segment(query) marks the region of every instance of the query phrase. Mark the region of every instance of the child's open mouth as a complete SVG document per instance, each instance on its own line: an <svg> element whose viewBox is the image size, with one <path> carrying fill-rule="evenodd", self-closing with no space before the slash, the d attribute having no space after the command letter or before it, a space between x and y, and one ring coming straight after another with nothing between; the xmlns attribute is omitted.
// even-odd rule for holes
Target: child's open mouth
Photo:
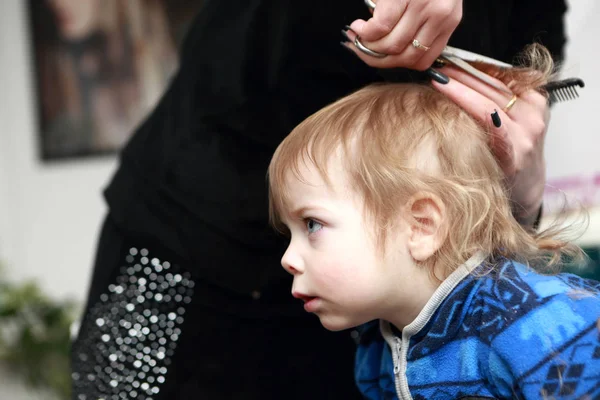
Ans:
<svg viewBox="0 0 600 400"><path fill-rule="evenodd" d="M303 301L304 303L304 309L308 312L313 312L315 311L318 304L319 297L306 295L301 293L295 293L297 292L293 293L293 297L297 298Z"/></svg>

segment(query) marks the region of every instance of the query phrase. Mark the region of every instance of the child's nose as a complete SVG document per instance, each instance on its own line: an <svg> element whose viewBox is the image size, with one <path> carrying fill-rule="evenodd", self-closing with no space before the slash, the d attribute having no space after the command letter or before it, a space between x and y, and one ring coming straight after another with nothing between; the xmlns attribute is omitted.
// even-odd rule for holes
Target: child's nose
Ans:
<svg viewBox="0 0 600 400"><path fill-rule="evenodd" d="M302 260L298 254L294 249L291 244L288 247L281 260L281 263L284 269L289 273L293 275L299 274L303 272Z"/></svg>

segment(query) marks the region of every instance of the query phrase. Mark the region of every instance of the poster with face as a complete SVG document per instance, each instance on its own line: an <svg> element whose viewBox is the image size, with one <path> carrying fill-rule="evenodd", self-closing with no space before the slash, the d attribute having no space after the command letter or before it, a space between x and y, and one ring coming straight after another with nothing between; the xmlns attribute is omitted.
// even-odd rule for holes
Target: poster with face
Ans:
<svg viewBox="0 0 600 400"><path fill-rule="evenodd" d="M201 1L167 0L29 0L34 70L37 94L40 153L43 160L61 159L114 153L121 148L140 122L157 102L178 66L177 49L188 25L200 7Z"/></svg>

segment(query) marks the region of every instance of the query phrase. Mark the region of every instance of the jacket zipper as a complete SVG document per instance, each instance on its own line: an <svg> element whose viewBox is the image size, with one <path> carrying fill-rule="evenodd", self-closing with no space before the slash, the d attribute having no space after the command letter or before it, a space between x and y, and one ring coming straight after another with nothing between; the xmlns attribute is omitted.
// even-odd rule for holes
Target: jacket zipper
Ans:
<svg viewBox="0 0 600 400"><path fill-rule="evenodd" d="M398 398L399 399L403 399L401 391L400 379L401 367L402 345L402 341L399 337L394 337L395 342L394 355L395 362L394 363L394 370L395 386Z"/></svg>
<svg viewBox="0 0 600 400"><path fill-rule="evenodd" d="M408 383L407 370L407 360L411 337L422 330L441 303L460 281L466 277L470 271L482 262L487 257L486 253L479 251L466 261L463 268L458 269L451 274L437 290L414 321L403 329L401 338L397 337L391 330L391 326L389 322L382 320L380 322L380 330L392 353L395 389L397 395L400 400L413 400Z"/></svg>
<svg viewBox="0 0 600 400"><path fill-rule="evenodd" d="M407 362L406 358L409 342L405 337L401 338L394 336L394 345L392 349L392 354L394 362L394 382L397 395L399 400L411 400L413 399L411 395L407 380L406 372Z"/></svg>

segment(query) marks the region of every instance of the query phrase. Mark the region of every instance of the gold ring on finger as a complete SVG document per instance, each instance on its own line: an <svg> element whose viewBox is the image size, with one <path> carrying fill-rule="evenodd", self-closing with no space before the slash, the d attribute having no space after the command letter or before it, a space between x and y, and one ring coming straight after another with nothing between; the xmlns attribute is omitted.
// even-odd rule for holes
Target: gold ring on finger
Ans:
<svg viewBox="0 0 600 400"><path fill-rule="evenodd" d="M512 107L513 107L516 102L518 98L518 97L515 93L513 96L507 104L502 110L506 113L508 113Z"/></svg>
<svg viewBox="0 0 600 400"><path fill-rule="evenodd" d="M431 48L428 46L426 46L420 43L420 41L416 39L413 39L412 44L413 47L424 51L427 51Z"/></svg>

